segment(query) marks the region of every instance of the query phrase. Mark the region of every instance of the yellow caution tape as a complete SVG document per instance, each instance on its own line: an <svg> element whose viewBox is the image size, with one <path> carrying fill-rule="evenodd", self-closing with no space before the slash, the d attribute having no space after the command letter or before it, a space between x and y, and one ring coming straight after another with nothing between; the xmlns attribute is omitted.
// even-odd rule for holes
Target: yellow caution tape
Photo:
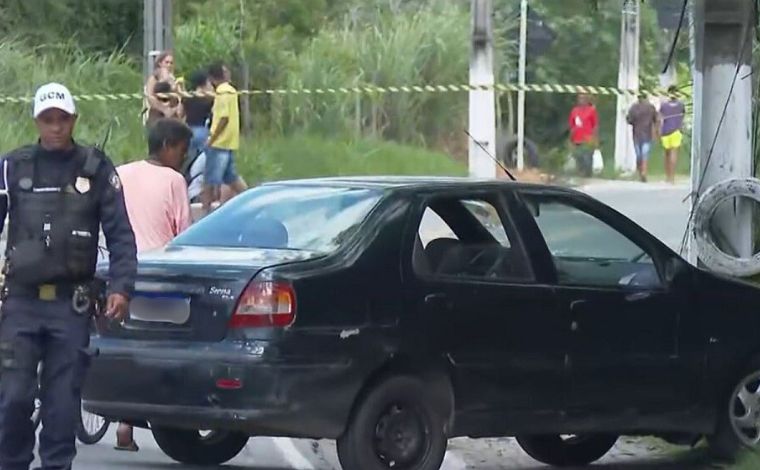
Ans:
<svg viewBox="0 0 760 470"><path fill-rule="evenodd" d="M417 93L447 93L454 92L487 91L515 92L522 91L538 93L584 94L595 95L620 96L624 95L633 96L643 93L648 96L665 96L669 93L664 89L641 90L629 90L612 87L562 84L499 84L489 85L452 84L446 85L359 86L349 87L300 89L296 88L240 90L234 93L221 93L240 95L315 95L362 94ZM108 94L81 94L73 96L77 101L103 101L140 100L145 98L144 93L110 93ZM161 98L182 97L213 97L218 94L214 92L197 92L179 91L172 93L157 93L156 96ZM0 95L0 104L7 103L15 104L32 102L34 97L28 96L17 97ZM676 95L682 98L689 97L685 93L677 91Z"/></svg>

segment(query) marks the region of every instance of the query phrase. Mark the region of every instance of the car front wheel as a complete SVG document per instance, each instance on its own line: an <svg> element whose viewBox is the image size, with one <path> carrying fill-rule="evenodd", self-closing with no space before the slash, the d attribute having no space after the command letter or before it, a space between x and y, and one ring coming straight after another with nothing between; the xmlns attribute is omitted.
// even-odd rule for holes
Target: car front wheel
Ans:
<svg viewBox="0 0 760 470"><path fill-rule="evenodd" d="M372 389L359 403L343 436L338 439L337 446L339 460L344 470L438 470L443 462L447 446L445 427L446 419L433 404L434 403L421 380L410 376L394 376L385 380Z"/></svg>
<svg viewBox="0 0 760 470"><path fill-rule="evenodd" d="M249 436L241 433L228 431L216 431L202 432L195 430L187 430L156 426L151 427L155 441L164 453L175 461L185 464L196 465L220 465L232 459L240 453L249 440Z"/></svg>
<svg viewBox="0 0 760 470"><path fill-rule="evenodd" d="M718 424L715 433L707 438L711 453L719 459L733 461L742 448L756 449L760 448L760 361L756 361L755 365L740 379L732 391L729 400L719 408Z"/></svg>
<svg viewBox="0 0 760 470"><path fill-rule="evenodd" d="M535 460L549 465L562 467L569 466L581 466L589 464L601 458L613 447L617 440L617 436L602 434L580 435L563 436L559 435L521 436L516 439L522 449Z"/></svg>

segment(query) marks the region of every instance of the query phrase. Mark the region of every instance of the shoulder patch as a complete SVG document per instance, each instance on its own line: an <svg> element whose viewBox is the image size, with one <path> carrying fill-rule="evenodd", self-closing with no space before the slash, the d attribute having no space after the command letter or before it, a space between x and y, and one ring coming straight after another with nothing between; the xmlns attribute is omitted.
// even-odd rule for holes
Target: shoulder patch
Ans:
<svg viewBox="0 0 760 470"><path fill-rule="evenodd" d="M112 187L117 191L120 191L122 187L122 184L118 175L116 171L114 170L111 174L109 178L109 182Z"/></svg>

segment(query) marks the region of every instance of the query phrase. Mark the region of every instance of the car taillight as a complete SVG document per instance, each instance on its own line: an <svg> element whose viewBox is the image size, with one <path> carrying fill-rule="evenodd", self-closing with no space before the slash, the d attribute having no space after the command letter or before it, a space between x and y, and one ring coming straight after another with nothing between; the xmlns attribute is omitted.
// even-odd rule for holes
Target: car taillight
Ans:
<svg viewBox="0 0 760 470"><path fill-rule="evenodd" d="M239 298L238 303L229 323L229 328L288 327L295 321L295 293L291 283L276 281L257 281L253 280L245 289Z"/></svg>

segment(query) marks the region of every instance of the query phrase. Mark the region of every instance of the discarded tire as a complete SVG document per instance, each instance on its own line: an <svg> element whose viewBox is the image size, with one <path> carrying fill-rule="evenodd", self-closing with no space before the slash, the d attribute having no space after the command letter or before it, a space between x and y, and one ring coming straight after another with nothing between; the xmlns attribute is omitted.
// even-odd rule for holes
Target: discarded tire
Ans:
<svg viewBox="0 0 760 470"><path fill-rule="evenodd" d="M694 210L694 231L699 259L704 265L713 270L722 273L740 277L746 277L760 274L760 253L756 254L749 258L735 257L723 251L717 246L710 230L710 224L713 217L720 204L734 197L745 197L760 203L760 180L753 178L737 178L726 180L716 184L707 189L699 199Z"/></svg>
<svg viewBox="0 0 760 470"><path fill-rule="evenodd" d="M511 168L517 167L517 150L518 142L516 137L506 137L500 136L497 140L497 157L501 163ZM524 144L524 164L526 168L535 168L539 167L540 159L537 145L531 140L525 137Z"/></svg>

